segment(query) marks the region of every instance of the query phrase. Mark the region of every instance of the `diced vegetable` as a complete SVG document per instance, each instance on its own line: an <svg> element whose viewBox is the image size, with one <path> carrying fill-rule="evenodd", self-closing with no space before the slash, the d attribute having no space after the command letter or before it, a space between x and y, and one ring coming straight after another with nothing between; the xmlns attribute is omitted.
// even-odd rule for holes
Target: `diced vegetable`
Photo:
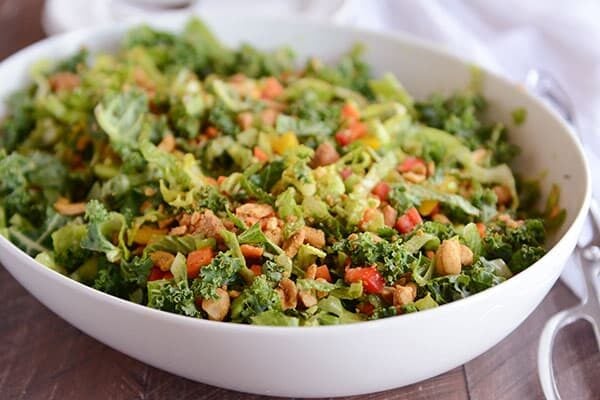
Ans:
<svg viewBox="0 0 600 400"><path fill-rule="evenodd" d="M375 267L360 267L356 268L350 268L346 270L345 275L345 280L347 283L362 282L364 288L367 293L380 293L383 289L385 281L381 275Z"/></svg>
<svg viewBox="0 0 600 400"><path fill-rule="evenodd" d="M395 227L401 233L405 234L410 232L418 225L424 223L419 213L416 208L412 207L406 211L406 213L402 215L397 219Z"/></svg>
<svg viewBox="0 0 600 400"><path fill-rule="evenodd" d="M192 279L197 277L201 268L207 265L209 265L214 257L213 251L211 247L208 247L201 249L190 252L187 257L187 273L188 277Z"/></svg>

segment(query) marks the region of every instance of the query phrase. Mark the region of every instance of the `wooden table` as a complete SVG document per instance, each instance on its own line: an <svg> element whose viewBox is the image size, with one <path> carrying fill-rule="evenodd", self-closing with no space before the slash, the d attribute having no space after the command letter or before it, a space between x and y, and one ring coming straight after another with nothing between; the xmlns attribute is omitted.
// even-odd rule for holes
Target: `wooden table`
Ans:
<svg viewBox="0 0 600 400"><path fill-rule="evenodd" d="M222 399L252 399L260 397L225 390L193 382L150 367L111 349L79 331L53 314L30 295L0 265L0 399ZM576 304L577 299L560 281L539 307L516 331L488 352L466 364L445 374L411 386L364 397L371 399L543 399L537 375L536 356L539 334L546 320L557 311ZM582 322L568 327L559 335L554 356L561 391L564 399L600 399L600 356L590 326ZM45 36L40 25L41 0L0 0L0 59Z"/></svg>

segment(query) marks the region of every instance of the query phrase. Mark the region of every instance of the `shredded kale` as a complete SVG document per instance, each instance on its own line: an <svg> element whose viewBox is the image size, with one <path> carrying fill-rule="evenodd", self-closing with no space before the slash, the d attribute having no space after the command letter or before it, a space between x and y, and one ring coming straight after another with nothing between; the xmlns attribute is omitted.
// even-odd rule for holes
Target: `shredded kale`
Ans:
<svg viewBox="0 0 600 400"><path fill-rule="evenodd" d="M148 283L148 306L154 308L169 312L193 317L197 317L200 315L194 304L194 293L187 285L187 281L181 281L176 283L166 280L157 280Z"/></svg>
<svg viewBox="0 0 600 400"><path fill-rule="evenodd" d="M401 240L390 242L382 239L375 241L372 234L367 233L357 234L355 238L342 240L335 243L332 247L333 252L341 252L347 255L354 266L363 266L376 265L378 269L389 284L393 284L404 274L410 271L410 265L418 261L418 259L404 247Z"/></svg>
<svg viewBox="0 0 600 400"><path fill-rule="evenodd" d="M221 102L217 102L210 110L208 116L208 122L213 126L220 132L225 135L231 136L235 136L239 133L240 129L238 125L235 120L234 114Z"/></svg>
<svg viewBox="0 0 600 400"><path fill-rule="evenodd" d="M194 280L192 284L192 290L197 297L208 298L214 299L218 297L216 289L234 282L238 277L238 273L243 266L242 261L238 258L233 256L230 251L219 253L212 261L209 265L201 269L199 277Z"/></svg>
<svg viewBox="0 0 600 400"><path fill-rule="evenodd" d="M506 224L500 223L494 224L489 226L486 235L483 240L483 254L486 259L502 258L513 272L519 272L542 257L545 252L543 245L546 233L542 220L536 219L531 219L526 221L514 228L509 228Z"/></svg>
<svg viewBox="0 0 600 400"><path fill-rule="evenodd" d="M234 322L250 322L251 318L269 310L281 310L281 302L279 296L265 276L260 276L255 278L251 285L244 290L233 302L231 308L231 320Z"/></svg>

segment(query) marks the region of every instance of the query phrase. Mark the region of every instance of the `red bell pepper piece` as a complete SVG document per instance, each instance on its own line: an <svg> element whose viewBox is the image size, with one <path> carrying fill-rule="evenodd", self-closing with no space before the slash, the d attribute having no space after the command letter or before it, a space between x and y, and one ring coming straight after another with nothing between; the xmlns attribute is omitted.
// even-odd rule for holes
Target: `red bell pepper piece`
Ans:
<svg viewBox="0 0 600 400"><path fill-rule="evenodd" d="M362 281L365 292L370 294L379 293L383 290L385 283L384 279L375 266L367 267L348 268L345 273L345 281L348 283L352 283Z"/></svg>

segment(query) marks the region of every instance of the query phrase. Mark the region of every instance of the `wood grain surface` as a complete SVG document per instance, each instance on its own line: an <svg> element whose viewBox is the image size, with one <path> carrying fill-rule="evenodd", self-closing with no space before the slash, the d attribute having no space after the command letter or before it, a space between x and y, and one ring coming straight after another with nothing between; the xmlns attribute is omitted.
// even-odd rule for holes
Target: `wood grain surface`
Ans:
<svg viewBox="0 0 600 400"><path fill-rule="evenodd" d="M0 399L255 399L260 397L225 390L190 381L148 366L109 348L81 332L56 316L30 295L0 265ZM515 332L489 351L461 367L421 383L390 391L360 397L366 399L449 399L454 400L543 399L537 376L536 358L539 335L546 320L556 312L576 303L576 298L560 281L536 310ZM554 357L555 366L563 399L600 399L600 357L591 328L586 322L580 322L566 328L558 335ZM40 23L42 0L0 0L0 60L44 36Z"/></svg>

